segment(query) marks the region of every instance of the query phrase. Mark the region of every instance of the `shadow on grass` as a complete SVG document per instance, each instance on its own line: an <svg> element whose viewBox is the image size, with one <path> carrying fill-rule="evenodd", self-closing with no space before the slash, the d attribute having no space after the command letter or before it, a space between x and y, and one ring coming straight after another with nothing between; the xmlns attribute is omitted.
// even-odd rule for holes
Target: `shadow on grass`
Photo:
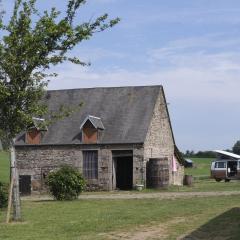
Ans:
<svg viewBox="0 0 240 240"><path fill-rule="evenodd" d="M240 208L236 207L231 209L216 217L210 220L210 221L203 225L199 228L186 236L183 237L182 240L201 240L205 239L214 240L239 240L240 238ZM226 204L227 206L227 201Z"/></svg>
<svg viewBox="0 0 240 240"><path fill-rule="evenodd" d="M53 199L43 199L41 200L31 200L32 202L37 203L47 203L52 202L50 203L57 202L57 200Z"/></svg>

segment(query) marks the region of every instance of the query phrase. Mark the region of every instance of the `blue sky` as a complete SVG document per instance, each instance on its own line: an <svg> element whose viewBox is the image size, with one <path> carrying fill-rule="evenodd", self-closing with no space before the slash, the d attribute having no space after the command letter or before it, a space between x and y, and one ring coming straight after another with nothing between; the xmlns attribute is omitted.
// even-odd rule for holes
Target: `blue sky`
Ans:
<svg viewBox="0 0 240 240"><path fill-rule="evenodd" d="M88 20L106 12L112 17L118 16L122 19L118 26L103 33L96 34L91 40L84 42L75 49L73 53L78 56L84 61L92 63L90 67L81 67L68 64L64 64L54 69L59 73L58 77L50 82L49 89L75 88L105 86L142 85L149 85L162 84L164 88L167 99L176 141L181 150L206 150L231 148L235 141L239 139L240 99L240 1L236 0L180 0L88 0L86 5L81 8L77 21ZM45 9L56 6L63 11L67 1L48 0L39 0L38 8ZM13 0L2 0L8 17L12 10Z"/></svg>

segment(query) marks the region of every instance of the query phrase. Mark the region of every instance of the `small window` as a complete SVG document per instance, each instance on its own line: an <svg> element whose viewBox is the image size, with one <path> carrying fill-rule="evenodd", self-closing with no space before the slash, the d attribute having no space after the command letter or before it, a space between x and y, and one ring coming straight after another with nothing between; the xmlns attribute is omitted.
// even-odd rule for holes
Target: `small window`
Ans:
<svg viewBox="0 0 240 240"><path fill-rule="evenodd" d="M83 175L85 179L98 179L98 155L97 151L83 151Z"/></svg>
<svg viewBox="0 0 240 240"><path fill-rule="evenodd" d="M215 168L224 168L222 169L226 168L226 162L216 162L215 164Z"/></svg>

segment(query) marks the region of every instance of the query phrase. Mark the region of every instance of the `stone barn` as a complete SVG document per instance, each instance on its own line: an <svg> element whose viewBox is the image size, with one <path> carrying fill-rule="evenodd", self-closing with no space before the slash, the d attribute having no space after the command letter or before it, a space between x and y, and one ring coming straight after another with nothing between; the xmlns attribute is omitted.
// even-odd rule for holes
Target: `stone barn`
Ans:
<svg viewBox="0 0 240 240"><path fill-rule="evenodd" d="M38 193L45 190L45 179L49 172L56 169L65 164L73 166L81 172L86 180L89 190L113 190L118 189L122 190L134 188L138 184L143 184L147 187L158 187L172 185L181 185L183 181L184 161L176 146L163 87L159 86L141 86L137 87L114 87L47 91L45 99L50 112L57 111L61 105L68 106L76 106L82 103L82 107L70 116L55 122L46 129L39 128L37 122L45 119L35 118L35 125L26 132L19 135L16 141L16 149L17 165L19 173L20 191L24 194Z"/></svg>

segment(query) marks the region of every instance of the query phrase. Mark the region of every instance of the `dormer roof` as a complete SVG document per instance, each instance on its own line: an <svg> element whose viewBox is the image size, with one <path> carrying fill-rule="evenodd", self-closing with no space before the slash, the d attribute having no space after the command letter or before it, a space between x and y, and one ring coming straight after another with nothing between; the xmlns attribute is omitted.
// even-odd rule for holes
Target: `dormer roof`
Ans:
<svg viewBox="0 0 240 240"><path fill-rule="evenodd" d="M29 129L33 129L33 128L38 130L39 131L47 131L48 129L46 125L45 124L45 119L41 118L34 117L32 119L33 121L33 125L28 128Z"/></svg>
<svg viewBox="0 0 240 240"><path fill-rule="evenodd" d="M89 121L90 121L95 128L98 129L103 130L105 129L103 124L101 118L95 116L89 115L84 119L84 120L80 127L81 131L82 129L88 120Z"/></svg>

